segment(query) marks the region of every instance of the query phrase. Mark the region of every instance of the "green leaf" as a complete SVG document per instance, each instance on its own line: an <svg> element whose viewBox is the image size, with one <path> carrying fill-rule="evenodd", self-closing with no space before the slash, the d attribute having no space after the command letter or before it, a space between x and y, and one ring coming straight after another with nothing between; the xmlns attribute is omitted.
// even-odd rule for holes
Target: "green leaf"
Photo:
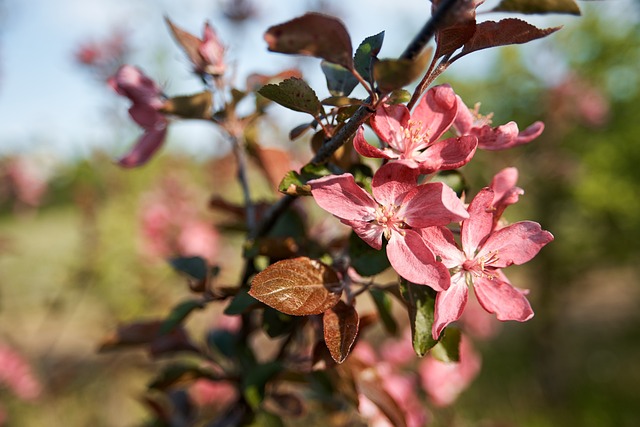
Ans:
<svg viewBox="0 0 640 427"><path fill-rule="evenodd" d="M397 104L406 103L410 100L412 96L410 92L404 89L397 89L397 90L392 91L387 100L387 103L392 104Z"/></svg>
<svg viewBox="0 0 640 427"><path fill-rule="evenodd" d="M359 275L366 277L378 274L390 267L385 248L387 243L383 241L383 248L380 250L374 249L365 242L353 231L349 238L349 254L351 261L351 265Z"/></svg>
<svg viewBox="0 0 640 427"><path fill-rule="evenodd" d="M282 370L282 366L280 362L276 361L263 364L255 365L249 369L242 381L242 392L247 402L254 410L258 408L264 399L266 384L276 375Z"/></svg>
<svg viewBox="0 0 640 427"><path fill-rule="evenodd" d="M205 378L215 381L216 377L213 372L191 364L179 363L169 365L154 379L148 384L148 388L164 391L170 388L178 386L182 386L193 383L196 379Z"/></svg>
<svg viewBox="0 0 640 427"><path fill-rule="evenodd" d="M221 329L212 329L207 335L207 343L209 347L213 352L221 355L229 359L234 360L238 353L238 339L237 335L227 330Z"/></svg>
<svg viewBox="0 0 640 427"><path fill-rule="evenodd" d="M257 306L259 306L259 302L254 298L248 294L248 290L242 288L233 298L229 304L224 310L224 314L229 315L239 315L244 313Z"/></svg>
<svg viewBox="0 0 640 427"><path fill-rule="evenodd" d="M351 39L343 23L336 18L318 13L308 13L302 16L278 25L270 27L266 32L264 37L270 51L288 54L297 54L318 57L330 62L338 64L348 69L353 69L352 48Z"/></svg>
<svg viewBox="0 0 640 427"><path fill-rule="evenodd" d="M431 55L431 49L426 49L415 60L403 59L391 59L381 60L375 63L373 69L374 78L379 88L382 92L391 92L397 89L400 89L408 85L421 76L426 69Z"/></svg>
<svg viewBox="0 0 640 427"><path fill-rule="evenodd" d="M292 316L283 313L271 307L266 307L263 313L262 323L262 327L269 337L274 338L284 335L292 331L296 323L296 318Z"/></svg>
<svg viewBox="0 0 640 427"><path fill-rule="evenodd" d="M321 67L326 79L328 89L332 96L348 96L358 84L358 80L354 76L352 72L340 65L325 61L321 61Z"/></svg>
<svg viewBox="0 0 640 427"><path fill-rule="evenodd" d="M300 173L293 171L289 171L280 182L278 190L282 193L297 196L307 196L311 195L311 187L306 183L310 180L329 175L332 173L323 165L318 165L308 164L303 167Z"/></svg>
<svg viewBox="0 0 640 427"><path fill-rule="evenodd" d="M444 331L439 343L431 349L431 355L438 360L449 363L454 362L459 362L460 358L459 352L461 336L460 330L448 326Z"/></svg>
<svg viewBox="0 0 640 427"><path fill-rule="evenodd" d="M397 324L392 313L392 300L386 292L376 289L370 289L369 292L372 297L382 322L385 328L390 334L395 335L398 329Z"/></svg>
<svg viewBox="0 0 640 427"><path fill-rule="evenodd" d="M193 278L197 280L202 280L206 279L207 275L207 263L203 258L199 257L177 257L169 260L169 262L173 268L177 271L184 273Z"/></svg>
<svg viewBox="0 0 640 427"><path fill-rule="evenodd" d="M418 285L401 278L400 285L400 289L402 296L406 302L409 315L412 335L412 342L414 350L419 357L422 357L439 342L432 337L432 327L434 320L435 301L436 293L433 289L425 285Z"/></svg>
<svg viewBox="0 0 640 427"><path fill-rule="evenodd" d="M371 82L372 78L372 72L373 64L382 46L384 38L384 31L383 31L375 35L365 38L356 50L354 57L354 64L355 68L358 72L366 81Z"/></svg>
<svg viewBox="0 0 640 427"><path fill-rule="evenodd" d="M307 113L315 117L323 111L322 105L314 91L304 80L294 77L282 81L278 84L268 84L259 89L257 93L285 107L295 111Z"/></svg>
<svg viewBox="0 0 640 427"><path fill-rule="evenodd" d="M340 107L350 106L354 105L358 106L364 104L363 100L356 98L352 98L344 96L334 96L323 99L321 102L324 106L325 105Z"/></svg>
<svg viewBox="0 0 640 427"><path fill-rule="evenodd" d="M354 165L350 168L348 172L354 176L354 180L368 192L372 194L372 181L373 173L372 169L368 166L360 163Z"/></svg>
<svg viewBox="0 0 640 427"><path fill-rule="evenodd" d="M213 102L211 92L207 91L192 95L184 96L178 96L168 99L163 105L160 111L167 114L172 114L183 118L192 119L211 119Z"/></svg>
<svg viewBox="0 0 640 427"><path fill-rule="evenodd" d="M526 14L548 14L552 13L578 15L581 14L579 7L574 0L502 0L499 5L495 7L492 11L497 12L516 12Z"/></svg>
<svg viewBox="0 0 640 427"><path fill-rule="evenodd" d="M206 305L200 300L188 300L181 303L174 307L169 315L163 322L160 327L159 334L165 334L169 332L181 324L184 319L195 309L201 309Z"/></svg>
<svg viewBox="0 0 640 427"><path fill-rule="evenodd" d="M264 411L259 411L255 416L254 420L246 427L284 427L285 425L281 417L277 415L270 412Z"/></svg>

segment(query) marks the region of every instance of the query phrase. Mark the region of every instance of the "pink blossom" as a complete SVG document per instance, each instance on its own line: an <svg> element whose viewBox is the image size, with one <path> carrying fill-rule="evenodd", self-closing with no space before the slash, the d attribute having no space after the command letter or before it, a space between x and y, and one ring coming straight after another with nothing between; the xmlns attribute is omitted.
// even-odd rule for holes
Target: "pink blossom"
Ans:
<svg viewBox="0 0 640 427"><path fill-rule="evenodd" d="M405 105L381 105L371 120L371 125L377 135L387 146L380 148L374 147L365 140L363 128L359 129L354 139L354 147L359 154L368 157L400 160L412 168L419 168L422 174L427 174L442 170L456 169L469 162L475 152L477 142L475 136L464 136L442 140L437 140L452 126L458 110L458 101L454 92L448 84L430 88L411 114Z"/></svg>
<svg viewBox="0 0 640 427"><path fill-rule="evenodd" d="M518 222L500 229L495 229L492 207L494 199L494 191L487 187L480 191L472 201L468 209L469 217L462 222L461 231L462 251L456 245L452 231L443 227L430 227L422 230L424 240L436 255L440 256L444 265L453 271L451 278L451 284L445 291L439 292L436 298L435 318L432 333L436 339L448 324L459 319L466 305L468 296L468 285L472 284L479 302L486 311L497 314L498 320L508 320L525 321L533 317L533 312L525 296L525 292L513 287L501 270L513 264L520 265L532 259L542 247L554 239L552 234L541 229L539 224L529 221Z"/></svg>
<svg viewBox="0 0 640 427"><path fill-rule="evenodd" d="M491 127L493 113L484 116L479 113L479 103L476 104L473 110L470 110L458 95L457 112L453 126L459 136L473 135L477 137L477 144L478 148L488 150L502 150L525 144L537 138L544 131L544 123L537 121L524 130L520 132L516 123L512 121L504 125L496 127Z"/></svg>
<svg viewBox="0 0 640 427"><path fill-rule="evenodd" d="M164 141L167 132L168 120L159 110L165 105L165 100L160 87L137 68L129 65L124 65L108 80L108 84L119 94L127 97L132 101L132 105L129 109L129 113L135 122L145 130L143 134L130 152L118 161L120 165L126 167L133 167L140 166L147 162L150 158L160 147Z"/></svg>
<svg viewBox="0 0 640 427"><path fill-rule="evenodd" d="M39 397L42 391L42 386L34 375L29 365L15 350L4 344L0 343L0 385L6 386L18 397L25 400L33 400Z"/></svg>
<svg viewBox="0 0 640 427"><path fill-rule="evenodd" d="M215 76L219 76L224 73L226 66L224 62L224 49L214 30L207 21L204 28L202 42L198 48L198 52L200 55L201 61L197 62L192 58L197 73L206 73Z"/></svg>
<svg viewBox="0 0 640 427"><path fill-rule="evenodd" d="M473 349L469 340L464 336L462 336L459 353L460 357L459 362L447 363L437 360L428 354L418 368L423 388L434 405L442 407L450 405L456 400L460 393L466 389L480 371L481 363L481 358Z"/></svg>
<svg viewBox="0 0 640 427"><path fill-rule="evenodd" d="M446 225L453 221L458 221L468 216L461 202L450 188L441 183L429 183L417 186L418 170L410 168L398 162L392 162L382 166L374 175L372 183L373 197L358 185L351 174L333 175L310 181L311 192L319 206L331 213L353 229L367 244L376 249L381 249L383 235L388 242L386 250L389 261L398 274L411 282L428 285L437 290L447 289L449 282L449 274L442 264L436 261L432 252L425 244L419 232L421 228L437 225Z"/></svg>
<svg viewBox="0 0 640 427"><path fill-rule="evenodd" d="M415 350L414 350L411 337L411 330L407 327L401 337L396 339L388 339L384 341L380 349L381 358L385 361L396 366L406 365L415 360L416 356Z"/></svg>
<svg viewBox="0 0 640 427"><path fill-rule="evenodd" d="M213 381L205 379L198 379L189 387L188 392L190 397L195 404L200 407L212 407L218 410L222 409L237 399L238 395L236 387L229 381Z"/></svg>
<svg viewBox="0 0 640 427"><path fill-rule="evenodd" d="M10 192L12 192L16 199L25 205L32 207L37 207L41 202L47 190L47 173L43 170L42 166L37 164L33 158L23 157L16 157L8 160L6 164L6 170L5 175L8 182Z"/></svg>
<svg viewBox="0 0 640 427"><path fill-rule="evenodd" d="M514 204L519 200L519 196L524 194L524 190L516 186L516 184L518 177L518 170L513 167L505 168L495 175L489 187L494 191L494 198L492 204L492 208L494 219L494 226L497 224L507 206Z"/></svg>

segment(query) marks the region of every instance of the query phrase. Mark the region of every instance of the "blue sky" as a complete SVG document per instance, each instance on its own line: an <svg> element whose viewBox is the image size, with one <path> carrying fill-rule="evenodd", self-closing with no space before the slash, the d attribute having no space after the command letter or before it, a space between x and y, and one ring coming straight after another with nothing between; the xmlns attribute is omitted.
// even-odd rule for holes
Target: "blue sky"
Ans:
<svg viewBox="0 0 640 427"><path fill-rule="evenodd" d="M236 64L239 84L249 72L275 72L292 65L292 58L267 52L262 36L267 27L301 15L309 2L266 0L259 1L260 18L255 25L239 30L228 25L216 10L216 0L153 1L149 0L25 0L0 0L5 13L0 29L0 154L35 150L61 157L88 155L96 146L105 149L115 157L122 153L135 139L139 131L132 125L114 128L114 122L107 112L116 110L122 118L126 118L127 102L113 94L109 88L101 86L73 62L73 52L83 40L104 38L113 28L125 28L130 35L134 51L133 62L166 87L168 95L176 95L198 91L201 87L189 71L189 65L168 34L162 17L167 14L179 26L199 35L204 21L209 19L227 46L230 59ZM328 0L327 4L341 13L355 45L367 36L386 29L385 44L381 56L396 56L428 16L429 3L425 0L366 1L356 0L348 2ZM175 140L192 152L212 152L210 142L216 135L210 124L191 123L173 124L170 135L170 147ZM318 90L324 90L318 59L304 59L301 63L306 76ZM540 21L542 26L555 25L550 21ZM459 70L470 68L458 63ZM303 121L303 117L298 116L292 120ZM574 19L566 16L564 22Z"/></svg>

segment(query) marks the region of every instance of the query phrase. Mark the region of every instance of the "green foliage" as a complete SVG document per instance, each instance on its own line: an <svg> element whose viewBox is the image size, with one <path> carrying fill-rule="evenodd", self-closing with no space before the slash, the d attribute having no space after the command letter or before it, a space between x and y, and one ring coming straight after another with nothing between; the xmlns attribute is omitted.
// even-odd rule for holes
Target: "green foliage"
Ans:
<svg viewBox="0 0 640 427"><path fill-rule="evenodd" d="M402 296L406 303L409 316L412 336L412 342L414 350L419 357L422 357L439 342L432 337L432 327L434 320L435 300L436 292L428 286L414 284L403 279L400 280L400 291Z"/></svg>

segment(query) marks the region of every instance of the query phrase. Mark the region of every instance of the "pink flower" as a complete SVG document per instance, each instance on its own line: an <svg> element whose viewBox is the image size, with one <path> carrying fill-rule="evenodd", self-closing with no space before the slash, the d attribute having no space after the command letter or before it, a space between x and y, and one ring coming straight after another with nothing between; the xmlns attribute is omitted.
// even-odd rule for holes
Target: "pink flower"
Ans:
<svg viewBox="0 0 640 427"><path fill-rule="evenodd" d="M457 112L453 126L459 136L472 135L477 137L477 146L482 149L489 150L502 150L525 144L537 138L544 131L544 123L537 121L523 131L519 133L518 125L512 121L506 124L493 128L491 124L492 113L486 116L479 114L479 103L476 104L473 110L470 110L458 95Z"/></svg>
<svg viewBox="0 0 640 427"><path fill-rule="evenodd" d="M200 407L212 407L219 411L237 399L237 390L231 382L227 381L213 381L206 379L197 379L188 389L188 393L194 403Z"/></svg>
<svg viewBox="0 0 640 427"><path fill-rule="evenodd" d="M170 28L176 41L182 48L187 55L194 68L194 72L200 75L204 74L208 74L215 77L223 75L226 68L224 60L224 48L210 24L206 21L203 32L203 38L201 39L182 29L173 24L167 17L166 21Z"/></svg>
<svg viewBox="0 0 640 427"><path fill-rule="evenodd" d="M497 224L507 206L515 203L519 200L519 196L524 194L524 190L516 186L516 184L518 177L518 169L511 167L502 170L493 177L490 187L494 192L494 198L492 204L492 208L494 219L494 226Z"/></svg>
<svg viewBox="0 0 640 427"><path fill-rule="evenodd" d="M429 355L427 355L419 367L419 373L421 378L422 386L433 403L437 406L443 407L452 404L457 398L461 392L467 388L480 371L481 363L481 358L473 349L469 340L463 335L460 344L460 358L459 362L451 363L446 363L438 360Z"/></svg>
<svg viewBox="0 0 640 427"><path fill-rule="evenodd" d="M539 224L528 221L518 222L497 230L494 227L494 217L492 209L495 192L489 188L484 188L472 201L468 209L469 218L462 221L461 233L462 251L456 245L452 232L445 227L434 227L421 230L424 240L436 255L440 256L444 265L453 271L450 286L436 296L435 318L432 333L436 339L448 324L459 319L466 305L468 296L468 284L472 284L479 302L486 311L497 314L498 320L508 320L525 321L533 317L533 312L526 298L524 292L513 287L500 270L513 264L520 265L532 259L542 247L554 239L550 232L542 230Z"/></svg>
<svg viewBox="0 0 640 427"><path fill-rule="evenodd" d="M450 188L441 183L429 183L417 186L418 170L410 168L398 162L392 162L382 166L375 174L372 183L373 197L357 185L352 174L333 175L310 181L311 192L319 206L331 213L353 229L365 242L375 249L381 249L383 235L388 242L386 250L389 261L396 272L411 282L428 285L438 291L448 288L449 274L442 264L436 261L432 252L425 244L419 232L421 228L437 225L446 225L453 221L458 221L468 216L461 202Z"/></svg>
<svg viewBox="0 0 640 427"><path fill-rule="evenodd" d="M458 102L454 92L448 84L430 88L411 114L405 105L381 105L371 120L371 125L378 137L387 145L378 149L365 141L363 128L359 129L354 139L354 147L359 154L368 157L400 160L412 168L419 168L422 174L429 174L441 170L456 169L468 163L475 152L477 142L475 136L464 136L437 141L452 125L458 110Z"/></svg>
<svg viewBox="0 0 640 427"><path fill-rule="evenodd" d="M120 165L126 167L133 167L140 166L148 161L153 154L158 150L164 141L167 132L168 120L159 110L165 105L165 100L160 87L137 68L129 65L123 65L114 76L108 79L108 84L119 94L125 96L131 100L133 104L129 109L129 113L133 120L144 129L144 133L129 153L119 160Z"/></svg>
<svg viewBox="0 0 640 427"><path fill-rule="evenodd" d="M25 400L34 400L42 393L42 386L34 375L28 363L14 350L6 345L0 343L0 386L7 386L19 398Z"/></svg>

